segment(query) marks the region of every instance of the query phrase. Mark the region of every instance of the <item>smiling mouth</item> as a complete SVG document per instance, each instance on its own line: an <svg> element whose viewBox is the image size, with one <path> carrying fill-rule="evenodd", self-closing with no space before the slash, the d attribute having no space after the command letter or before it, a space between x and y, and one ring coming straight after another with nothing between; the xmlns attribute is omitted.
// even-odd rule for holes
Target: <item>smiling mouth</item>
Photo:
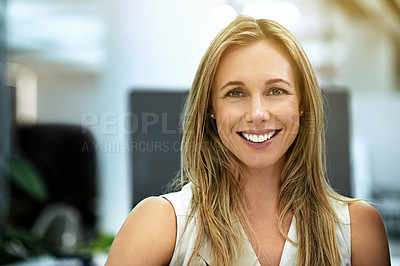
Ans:
<svg viewBox="0 0 400 266"><path fill-rule="evenodd" d="M243 137L245 139L251 142L256 143L261 143L266 141L272 138L280 132L280 130L273 130L275 131L271 131L265 134L252 134L241 132L239 132L239 135Z"/></svg>

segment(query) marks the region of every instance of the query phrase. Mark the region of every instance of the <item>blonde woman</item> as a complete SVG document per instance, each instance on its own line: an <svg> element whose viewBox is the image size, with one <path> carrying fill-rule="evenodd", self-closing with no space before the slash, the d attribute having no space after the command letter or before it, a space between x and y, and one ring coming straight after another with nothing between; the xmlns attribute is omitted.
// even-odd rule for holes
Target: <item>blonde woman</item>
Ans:
<svg viewBox="0 0 400 266"><path fill-rule="evenodd" d="M303 50L291 33L273 21L238 17L217 35L206 52L200 64L185 106L181 159L181 191L157 197L148 198L134 208L115 239L109 254L107 265L321 265L389 265L390 261L385 227L379 213L369 204L340 196L326 182L324 126L321 93L313 70Z"/></svg>

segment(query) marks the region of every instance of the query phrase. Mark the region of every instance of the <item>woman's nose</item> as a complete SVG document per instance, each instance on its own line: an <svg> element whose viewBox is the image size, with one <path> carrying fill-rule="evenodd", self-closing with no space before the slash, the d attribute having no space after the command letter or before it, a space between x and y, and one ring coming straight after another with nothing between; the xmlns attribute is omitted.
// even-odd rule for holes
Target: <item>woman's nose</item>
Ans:
<svg viewBox="0 0 400 266"><path fill-rule="evenodd" d="M256 96L258 97L253 97L250 99L248 109L246 115L246 119L248 123L252 123L256 125L266 122L270 119L270 114L268 108L266 105L262 96Z"/></svg>

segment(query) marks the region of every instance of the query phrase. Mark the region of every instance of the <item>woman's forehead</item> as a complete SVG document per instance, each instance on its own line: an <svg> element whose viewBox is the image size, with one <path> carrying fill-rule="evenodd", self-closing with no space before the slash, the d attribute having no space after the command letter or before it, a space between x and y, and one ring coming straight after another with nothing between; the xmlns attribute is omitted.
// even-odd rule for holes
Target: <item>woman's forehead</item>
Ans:
<svg viewBox="0 0 400 266"><path fill-rule="evenodd" d="M259 72L267 78L271 77L278 78L291 79L294 84L292 85L297 85L296 72L296 67L289 53L280 45L276 41L264 40L258 40L244 46L239 46L237 45L228 50L221 59L219 63L215 74L213 87L220 85L219 83L231 78L239 78L251 75L255 72Z"/></svg>

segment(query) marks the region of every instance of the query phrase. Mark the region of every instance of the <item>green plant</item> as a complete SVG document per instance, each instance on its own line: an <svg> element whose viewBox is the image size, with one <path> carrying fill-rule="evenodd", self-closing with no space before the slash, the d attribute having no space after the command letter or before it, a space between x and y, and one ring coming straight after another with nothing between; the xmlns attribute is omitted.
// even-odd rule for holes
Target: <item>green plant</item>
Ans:
<svg viewBox="0 0 400 266"><path fill-rule="evenodd" d="M40 175L33 166L30 162L25 159L17 157L9 157L6 161L4 165L4 170L10 181L14 183L16 187L22 190L35 200L40 203L45 202L48 198L48 192L44 184Z"/></svg>

